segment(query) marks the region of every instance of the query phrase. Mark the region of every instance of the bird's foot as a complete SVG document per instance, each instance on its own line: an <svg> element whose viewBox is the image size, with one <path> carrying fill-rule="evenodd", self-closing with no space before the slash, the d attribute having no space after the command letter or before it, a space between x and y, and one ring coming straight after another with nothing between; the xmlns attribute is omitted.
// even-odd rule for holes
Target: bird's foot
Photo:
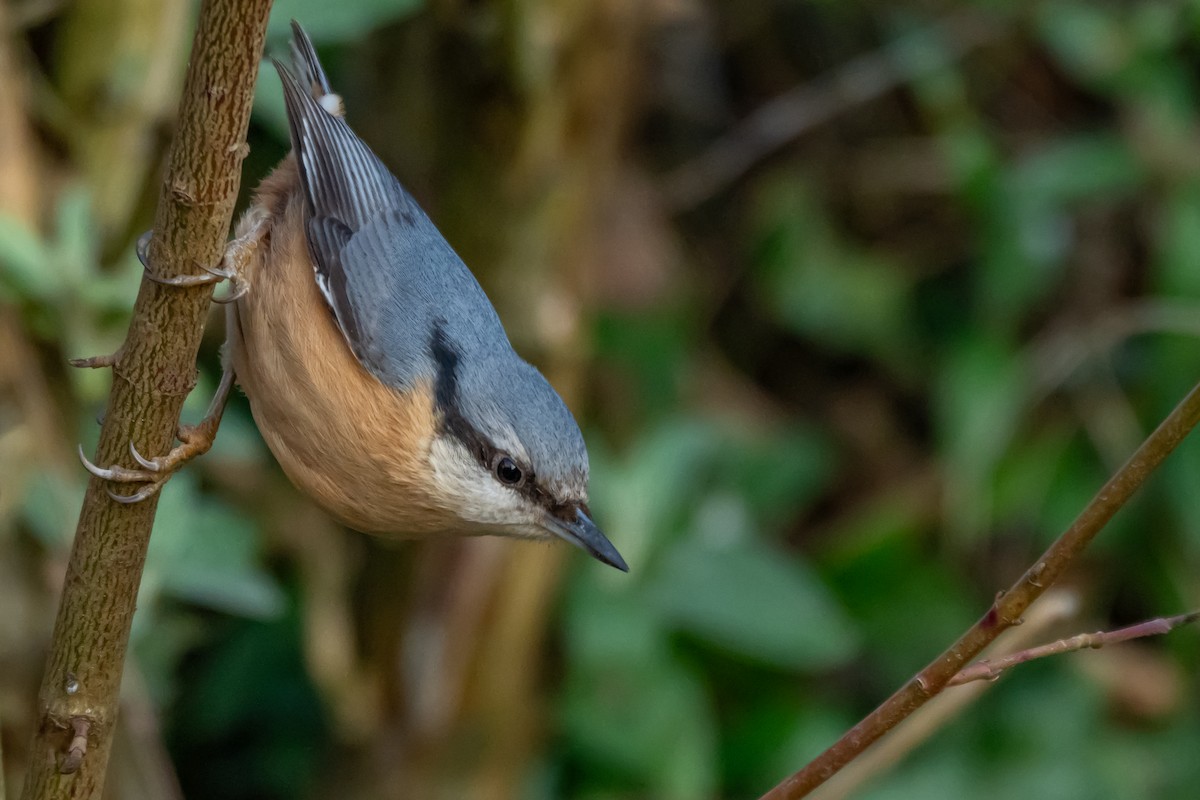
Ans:
<svg viewBox="0 0 1200 800"><path fill-rule="evenodd" d="M205 274L164 277L157 274L150 264L149 246L154 230L147 230L137 241L136 252L148 279L160 284L176 287L194 287L229 281L231 291L223 296L214 296L212 301L222 304L233 302L247 294L250 285L243 277L243 267L250 258L262 237L257 225L248 235L234 240L228 244L225 254L217 267L200 266Z"/></svg>
<svg viewBox="0 0 1200 800"><path fill-rule="evenodd" d="M121 503L131 504L147 499L157 493L175 473L186 463L209 450L215 437L215 425L207 432L203 423L198 426L181 426L177 435L181 443L162 456L147 458L140 453L131 441L129 445L129 453L142 468L133 470L116 464L105 469L88 460L80 444L79 457L86 470L97 477L114 483L142 485L130 494L123 494L108 489L109 498Z"/></svg>
<svg viewBox="0 0 1200 800"><path fill-rule="evenodd" d="M79 458L87 471L98 478L120 484L143 484L129 495L108 490L109 497L117 502L129 504L142 501L156 494L179 469L193 459L209 451L213 444L234 379L233 370L227 368L206 415L198 425L179 425L176 436L180 443L164 455L151 458L143 457L131 440L129 447L130 455L141 468L135 469L115 465L105 468L97 465L87 458L81 444L78 450Z"/></svg>

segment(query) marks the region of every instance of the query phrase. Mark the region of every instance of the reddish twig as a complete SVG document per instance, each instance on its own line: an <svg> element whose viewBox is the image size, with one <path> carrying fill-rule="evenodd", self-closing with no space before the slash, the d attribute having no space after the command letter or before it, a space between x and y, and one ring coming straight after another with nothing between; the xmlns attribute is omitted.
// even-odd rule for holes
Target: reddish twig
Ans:
<svg viewBox="0 0 1200 800"><path fill-rule="evenodd" d="M975 682L956 691L940 694L899 725L885 738L810 794L812 800L847 800L858 796L864 787L890 771L903 759L975 704L994 685L989 682ZM998 656L1017 652L1031 645L1051 628L1075 617L1079 607L1079 597L1072 589L1056 588L1050 590L1027 614L1022 625L1007 632L992 646Z"/></svg>
<svg viewBox="0 0 1200 800"><path fill-rule="evenodd" d="M1200 610L1170 617L1154 619L1116 630L1081 634L1036 647L1031 648L993 660L983 659L962 670L948 682L947 686L955 686L978 680L995 680L1006 670L1023 663L1036 659L1089 648L1093 649L1134 639L1165 634L1179 626L1197 621L1200 617Z"/></svg>
<svg viewBox="0 0 1200 800"><path fill-rule="evenodd" d="M1001 592L982 618L930 664L809 764L764 795L761 800L792 800L806 796L944 688L955 675L1002 632L1019 622L1027 607L1065 572L1090 542L1200 420L1200 385L1193 389L1102 488L1070 526L1007 592Z"/></svg>

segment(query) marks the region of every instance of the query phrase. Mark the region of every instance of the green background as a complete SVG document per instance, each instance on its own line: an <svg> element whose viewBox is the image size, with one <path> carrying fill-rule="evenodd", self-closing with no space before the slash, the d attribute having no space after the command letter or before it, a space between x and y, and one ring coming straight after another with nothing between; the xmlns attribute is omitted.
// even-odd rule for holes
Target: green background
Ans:
<svg viewBox="0 0 1200 800"><path fill-rule="evenodd" d="M421 201L491 294L519 350L545 370L576 412L590 445L593 512L632 567L626 577L563 547L494 541L387 544L338 528L291 488L257 435L244 398L234 400L214 448L164 489L142 590L110 788L114 797L263 798L755 798L812 758L952 641L1030 564L1200 375L1200 2L865 3L671 0L278 2L273 13L268 52L286 53L287 20L298 18L316 41L354 126ZM25 137L0 139L0 731L10 785L18 784L35 716L36 687L85 477L72 458L76 441L92 452L110 374L69 370L64 360L117 347L141 276L131 243L149 223L196 8L184 1L87 0L61 5L7 4L9 59L0 68ZM931 727L930 738L862 789L862 798L1194 798L1200 778L1200 647L1194 627L1167 637L1023 665ZM1200 442L1187 441L1065 577L1078 608L1030 633L1036 642L1200 607ZM242 199L287 149L277 80L263 67ZM218 379L221 314L214 312L185 421L198 419Z"/></svg>

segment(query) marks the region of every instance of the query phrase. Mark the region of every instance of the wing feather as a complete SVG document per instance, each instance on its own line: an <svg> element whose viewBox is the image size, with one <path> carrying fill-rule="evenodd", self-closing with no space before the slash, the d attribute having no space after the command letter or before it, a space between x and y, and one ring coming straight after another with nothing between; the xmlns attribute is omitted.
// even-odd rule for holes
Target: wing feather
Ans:
<svg viewBox="0 0 1200 800"><path fill-rule="evenodd" d="M430 350L430 335L438 324L455 345L476 355L481 368L493 369L515 357L496 313L474 277L410 195L370 149L349 128L332 93L309 38L296 26L292 69L275 61L283 84L285 103L306 205L306 235L318 286L358 361L384 383L401 388L432 378L437 368ZM464 370L464 381L474 374Z"/></svg>
<svg viewBox="0 0 1200 800"><path fill-rule="evenodd" d="M363 317L378 317L378 309L362 308L363 303L379 302L379 296L372 298L350 288L352 284L379 287L387 276L366 274L348 275L356 267L348 262L345 251L352 238L382 218L412 221L420 210L378 158L357 136L336 109L341 108L307 34L293 21L293 67L273 59L281 79L291 135L307 207L306 235L319 289L333 311L342 332L359 360L378 374L379 348L369 341L373 336ZM393 266L384 261L366 265L373 270L385 270ZM366 272L362 264L357 272Z"/></svg>

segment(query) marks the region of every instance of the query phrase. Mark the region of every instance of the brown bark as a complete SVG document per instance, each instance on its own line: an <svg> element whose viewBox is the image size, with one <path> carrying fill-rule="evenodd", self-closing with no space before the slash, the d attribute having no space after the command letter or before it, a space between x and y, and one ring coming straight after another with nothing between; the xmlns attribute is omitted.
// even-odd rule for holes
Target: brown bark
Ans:
<svg viewBox="0 0 1200 800"><path fill-rule="evenodd" d="M146 550L158 497L128 506L110 500L105 482L92 477L82 507L39 698L41 722L33 743L23 796L27 800L101 797L117 708L122 669ZM238 189L254 83L261 55L270 0L206 0L202 6L179 113L179 122L160 196L149 260L162 275L198 272L200 265L216 265L221 257ZM195 360L211 297L211 286L177 290L143 279L125 342L116 357L112 390L95 462L133 466L128 449L131 441L145 454L164 454L173 443L182 403L194 384ZM69 772L62 771L70 747L79 768ZM86 749L80 756L77 732L86 727Z"/></svg>

